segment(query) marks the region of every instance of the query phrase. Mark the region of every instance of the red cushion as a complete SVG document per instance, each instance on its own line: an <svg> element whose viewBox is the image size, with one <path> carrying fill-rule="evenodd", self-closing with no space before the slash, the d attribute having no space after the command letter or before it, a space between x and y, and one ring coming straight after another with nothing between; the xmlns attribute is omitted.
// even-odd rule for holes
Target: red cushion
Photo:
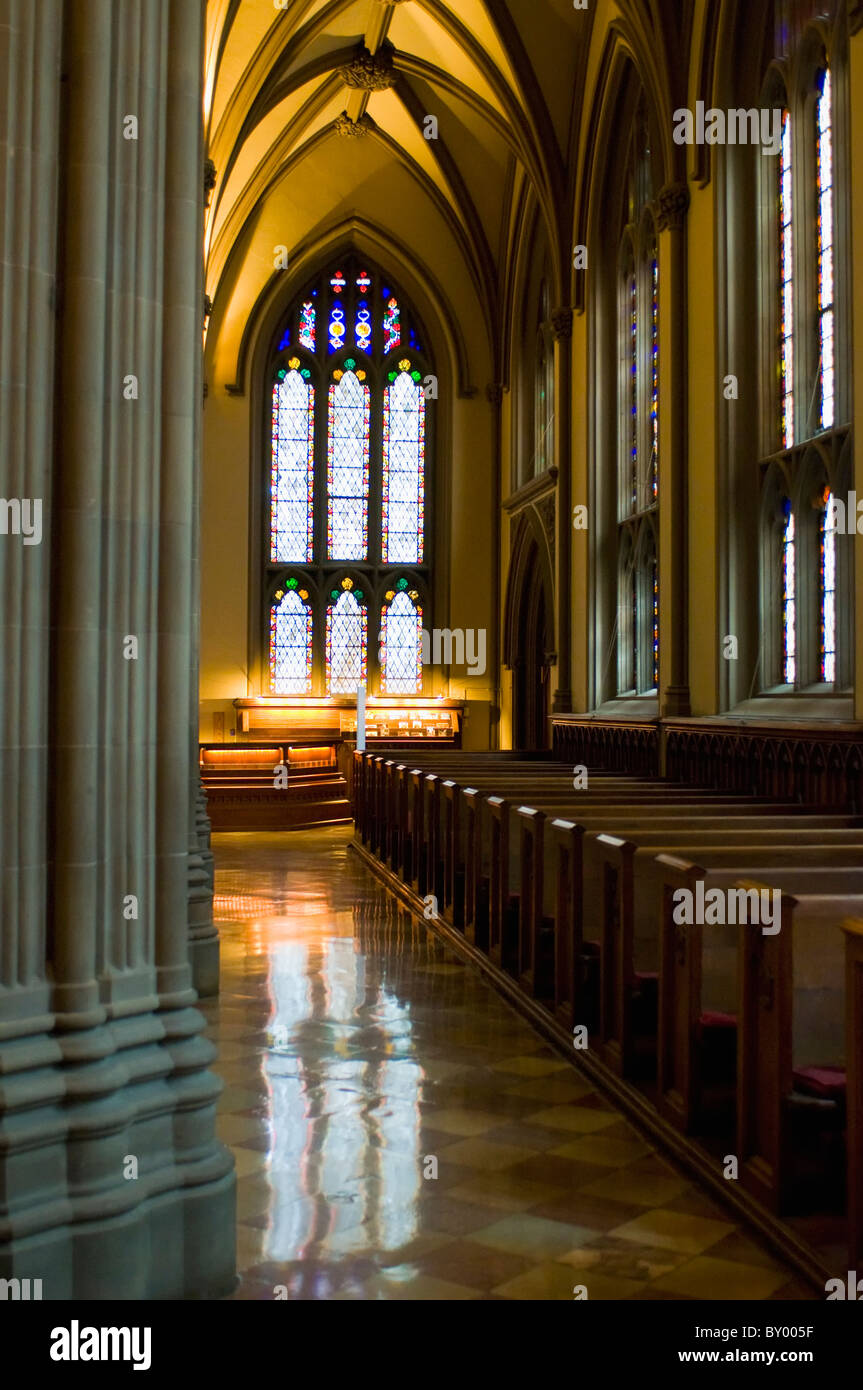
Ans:
<svg viewBox="0 0 863 1390"><path fill-rule="evenodd" d="M810 1066L793 1070L793 1083L796 1089L805 1094L828 1099L837 1099L846 1091L846 1072L844 1068L836 1066Z"/></svg>
<svg viewBox="0 0 863 1390"><path fill-rule="evenodd" d="M635 971L635 978L639 980L658 980L658 972Z"/></svg>
<svg viewBox="0 0 863 1390"><path fill-rule="evenodd" d="M737 1019L736 1015L710 1010L701 1013L698 1026L702 1029L737 1029Z"/></svg>

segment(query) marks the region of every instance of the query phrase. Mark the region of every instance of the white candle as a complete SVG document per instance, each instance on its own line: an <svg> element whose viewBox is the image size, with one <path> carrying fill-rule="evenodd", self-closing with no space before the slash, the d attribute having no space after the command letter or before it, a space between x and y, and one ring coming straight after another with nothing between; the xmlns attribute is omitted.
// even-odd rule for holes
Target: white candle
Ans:
<svg viewBox="0 0 863 1390"><path fill-rule="evenodd" d="M357 717L356 740L356 751L361 752L366 752L366 727L365 723L366 703L366 692L364 687L357 688Z"/></svg>

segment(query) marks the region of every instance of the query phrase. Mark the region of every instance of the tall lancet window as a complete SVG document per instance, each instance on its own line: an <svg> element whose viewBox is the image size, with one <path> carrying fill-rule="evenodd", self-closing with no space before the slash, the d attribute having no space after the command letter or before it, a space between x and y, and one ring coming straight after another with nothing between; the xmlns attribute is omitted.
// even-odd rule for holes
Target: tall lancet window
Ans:
<svg viewBox="0 0 863 1390"><path fill-rule="evenodd" d="M650 201L653 187L648 121L642 104L634 121L628 158L623 224L618 257L618 480L617 503L618 535L618 693L643 694L659 688L659 578L655 548L658 525L660 421L659 412L660 277L656 227Z"/></svg>
<svg viewBox="0 0 863 1390"><path fill-rule="evenodd" d="M782 135L777 159L752 151L761 181L763 283L771 289L763 304L763 361L770 364L770 379L765 385L760 469L762 484L761 689L779 686L820 694L849 690L853 679L852 644L847 614L852 611L853 549L843 535L850 487L850 361L842 305L849 292L848 268L839 233L847 167L841 130L837 126L837 74L822 47L823 31L808 30L798 49L781 55L785 62L770 67L761 101L776 112ZM777 498L781 498L782 518L777 520Z"/></svg>
<svg viewBox="0 0 863 1390"><path fill-rule="evenodd" d="M781 550L782 580L782 625L783 647L782 671L784 683L793 685L796 679L797 631L795 521L790 501L786 499L783 505L784 523Z"/></svg>
<svg viewBox="0 0 863 1390"><path fill-rule="evenodd" d="M817 103L816 169L817 173L817 265L819 348L818 393L820 405L820 426L823 431L834 425L835 388L834 333L834 198L833 175L832 88L830 70L826 67L821 78L821 91Z"/></svg>
<svg viewBox="0 0 863 1390"><path fill-rule="evenodd" d="M396 589L387 591L381 613L381 690L386 695L416 695L422 691L422 612L418 591L409 589L409 581L403 577L397 581Z"/></svg>
<svg viewBox="0 0 863 1390"><path fill-rule="evenodd" d="M347 576L342 582L341 590L333 589L327 606L326 623L326 694L355 694L357 689L366 685L367 660L367 611L363 602L365 593L359 589L354 590L352 580Z"/></svg>
<svg viewBox="0 0 863 1390"><path fill-rule="evenodd" d="M286 696L354 695L360 686L397 694L422 692L422 645L417 635L431 588L430 476L437 384L424 330L406 297L387 274L353 256L346 256L302 285L274 334L266 392L266 475L263 550L261 692Z"/></svg>
<svg viewBox="0 0 863 1390"><path fill-rule="evenodd" d="M782 132L781 155L778 172L779 325L778 346L780 389L780 444L784 449L794 445L794 287L792 138L790 114L787 109L782 112Z"/></svg>

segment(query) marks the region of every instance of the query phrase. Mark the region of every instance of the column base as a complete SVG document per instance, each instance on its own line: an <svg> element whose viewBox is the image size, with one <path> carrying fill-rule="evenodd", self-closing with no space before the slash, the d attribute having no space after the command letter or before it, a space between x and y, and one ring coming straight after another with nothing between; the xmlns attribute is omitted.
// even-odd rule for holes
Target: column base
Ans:
<svg viewBox="0 0 863 1390"><path fill-rule="evenodd" d="M232 1171L214 1181L160 1194L131 1211L72 1226L61 1226L0 1245L0 1278L31 1281L19 1287L17 1297L33 1299L39 1288L32 1281L41 1280L41 1300L206 1300L223 1298L236 1288L236 1179Z"/></svg>
<svg viewBox="0 0 863 1390"><path fill-rule="evenodd" d="M193 985L200 999L218 996L220 985L220 943L217 930L211 937L199 938L191 938L189 942L189 955Z"/></svg>
<svg viewBox="0 0 863 1390"><path fill-rule="evenodd" d="M687 686L671 686L664 689L660 713L660 718L688 717L691 713L690 692Z"/></svg>

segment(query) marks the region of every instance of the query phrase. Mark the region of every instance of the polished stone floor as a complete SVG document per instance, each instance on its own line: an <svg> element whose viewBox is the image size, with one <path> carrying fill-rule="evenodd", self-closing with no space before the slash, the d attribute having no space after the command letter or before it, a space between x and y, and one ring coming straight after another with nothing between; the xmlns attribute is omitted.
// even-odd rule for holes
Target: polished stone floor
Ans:
<svg viewBox="0 0 863 1390"><path fill-rule="evenodd" d="M577 1285L592 1299L789 1299L809 1296L791 1272L655 1149L472 970L453 957L430 931L399 908L348 849L352 831L342 827L301 833L215 835L217 916L222 925L222 995L203 1007L220 1053L220 1135L235 1153L238 1177L238 1299L572 1299Z"/></svg>

